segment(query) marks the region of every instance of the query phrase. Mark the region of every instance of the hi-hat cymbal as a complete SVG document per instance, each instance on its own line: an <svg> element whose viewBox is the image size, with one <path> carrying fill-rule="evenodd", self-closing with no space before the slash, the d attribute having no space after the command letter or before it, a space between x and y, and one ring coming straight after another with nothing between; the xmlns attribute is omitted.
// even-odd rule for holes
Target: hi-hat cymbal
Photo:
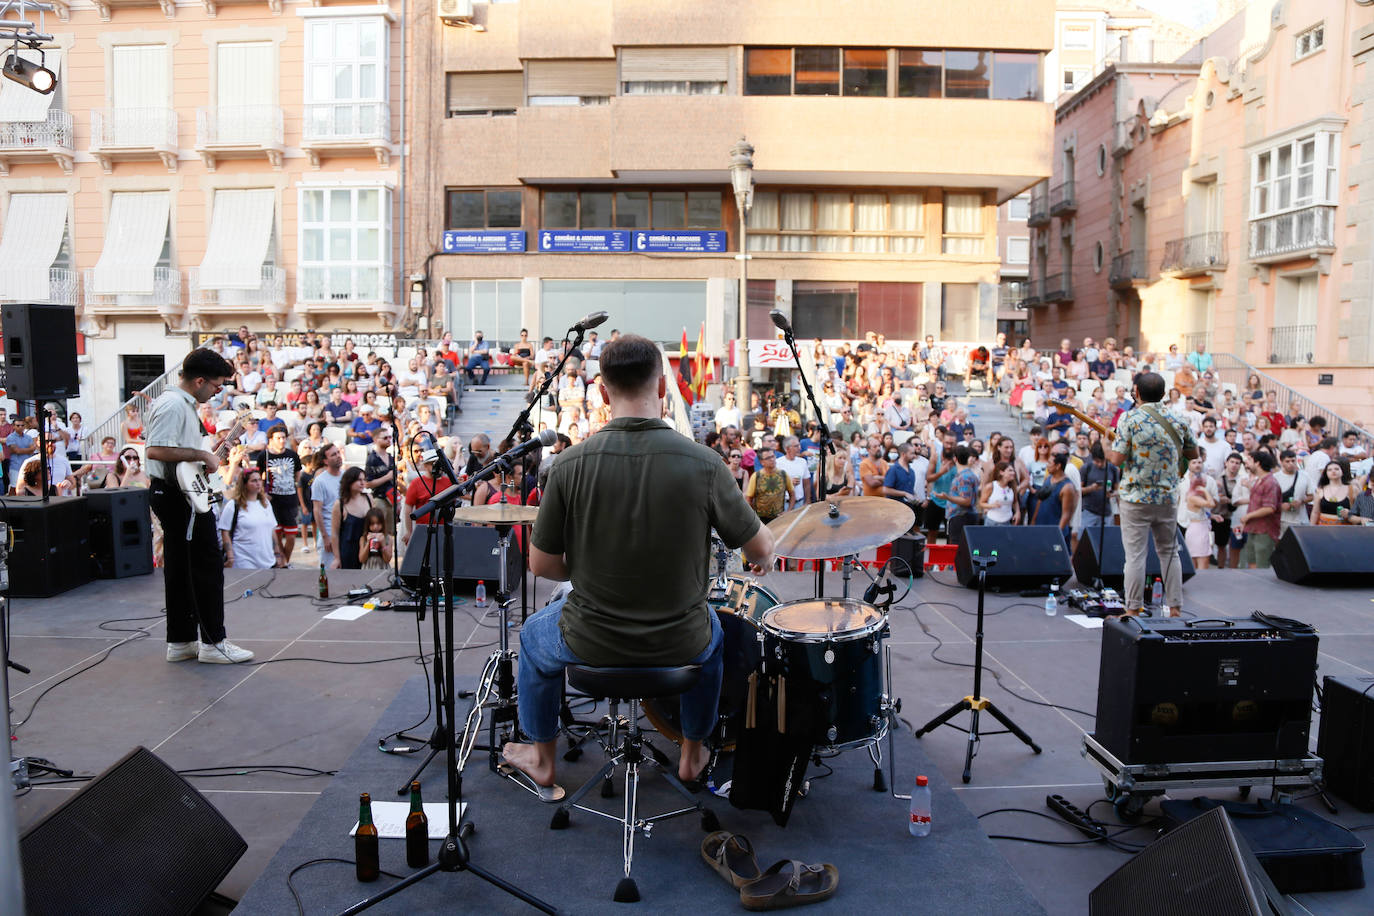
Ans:
<svg viewBox="0 0 1374 916"><path fill-rule="evenodd" d="M774 551L777 556L794 559L824 559L851 555L889 543L912 528L915 518L912 508L901 502L881 497L849 496L811 504L785 513L767 524L775 539Z"/></svg>
<svg viewBox="0 0 1374 916"><path fill-rule="evenodd" d="M532 524L536 519L538 512L538 506L525 506L506 503L497 503L480 506L462 506L455 509L454 514L455 521L481 525L509 525Z"/></svg>

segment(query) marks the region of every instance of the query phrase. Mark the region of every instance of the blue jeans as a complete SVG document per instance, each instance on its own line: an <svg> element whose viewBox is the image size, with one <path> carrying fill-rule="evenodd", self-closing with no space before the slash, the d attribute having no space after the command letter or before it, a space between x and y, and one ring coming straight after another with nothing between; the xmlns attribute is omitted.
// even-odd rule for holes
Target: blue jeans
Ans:
<svg viewBox="0 0 1374 916"><path fill-rule="evenodd" d="M583 663L567 646L559 626L565 598L553 602L533 615L525 622L520 635L520 654L518 670L518 704L520 724L524 732L535 742L547 742L557 739L565 667ZM681 717L683 736L689 740L703 740L711 734L717 723L719 696L723 672L723 631L716 613L708 611L712 632L708 647L689 663L702 667L698 683L681 697ZM633 659L626 658L627 666L632 666Z"/></svg>
<svg viewBox="0 0 1374 916"><path fill-rule="evenodd" d="M491 366L490 357L484 353L472 355L466 363L465 372L469 383L485 385ZM474 380L474 370L481 370L481 380Z"/></svg>
<svg viewBox="0 0 1374 916"><path fill-rule="evenodd" d="M1103 516L1084 509L1081 515L1081 525L1078 530L1080 532L1093 530L1097 530L1100 525L1107 527L1114 527L1113 516L1110 514Z"/></svg>

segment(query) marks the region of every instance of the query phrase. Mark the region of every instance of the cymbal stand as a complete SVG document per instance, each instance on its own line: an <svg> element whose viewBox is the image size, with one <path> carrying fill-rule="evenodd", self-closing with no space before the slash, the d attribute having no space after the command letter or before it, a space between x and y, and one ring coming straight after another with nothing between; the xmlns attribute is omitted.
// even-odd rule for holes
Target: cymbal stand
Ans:
<svg viewBox="0 0 1374 916"><path fill-rule="evenodd" d="M818 471L818 490L815 501L828 500L827 461L828 454L833 454L834 448L829 429L813 390L802 368L800 357L792 330L785 318L781 318L781 313L775 310L772 314L774 322L783 331L785 340L792 352L799 376L808 399L814 411L822 440ZM816 598L823 597L825 588L825 560L816 560ZM838 506L830 500L828 511L831 518L836 518L839 514Z"/></svg>

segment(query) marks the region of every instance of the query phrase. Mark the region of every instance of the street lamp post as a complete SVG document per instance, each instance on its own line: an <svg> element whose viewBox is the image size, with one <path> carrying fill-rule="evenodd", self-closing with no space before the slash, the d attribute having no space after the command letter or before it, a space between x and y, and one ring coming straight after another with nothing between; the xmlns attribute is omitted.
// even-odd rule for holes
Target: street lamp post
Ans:
<svg viewBox="0 0 1374 916"><path fill-rule="evenodd" d="M753 196L753 147L742 137L731 149L730 174L740 220L739 249L740 272L738 302L738 336L736 348L737 375L735 379L735 391L738 408L744 413L751 409L751 383L748 350L747 325L747 216L752 206Z"/></svg>

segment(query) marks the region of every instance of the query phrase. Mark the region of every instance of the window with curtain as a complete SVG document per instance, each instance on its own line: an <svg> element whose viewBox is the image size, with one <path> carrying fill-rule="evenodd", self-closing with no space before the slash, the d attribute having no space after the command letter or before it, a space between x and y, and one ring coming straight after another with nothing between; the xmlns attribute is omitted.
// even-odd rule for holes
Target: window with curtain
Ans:
<svg viewBox="0 0 1374 916"><path fill-rule="evenodd" d="M923 249L923 196L920 192L896 193L835 191L807 192L765 190L756 192L748 220L748 248L754 251L804 251L882 253L920 253Z"/></svg>
<svg viewBox="0 0 1374 916"><path fill-rule="evenodd" d="M446 229L474 229L519 228L522 224L522 192L517 189L498 189L478 190L450 190L446 191L447 201Z"/></svg>
<svg viewBox="0 0 1374 916"><path fill-rule="evenodd" d="M389 189L378 187L332 188L303 188L300 193L298 298L307 301L390 301L392 292L390 280L390 243L391 197Z"/></svg>
<svg viewBox="0 0 1374 916"><path fill-rule="evenodd" d="M626 47L620 51L620 70L621 90L623 95L680 95L723 94L726 90L729 72L729 49L725 47L660 47L638 48Z"/></svg>
<svg viewBox="0 0 1374 916"><path fill-rule="evenodd" d="M799 47L795 48L745 48L744 95L872 96L877 97L991 99L1023 101L1043 100L1042 69L1043 56L1040 52L975 49L951 49ZM896 79L889 83L889 69L895 52ZM692 91L685 83L666 91L681 92Z"/></svg>
<svg viewBox="0 0 1374 916"><path fill-rule="evenodd" d="M947 254L978 255L984 252L983 207L983 196L978 193L947 192L944 196L943 231L943 252Z"/></svg>

